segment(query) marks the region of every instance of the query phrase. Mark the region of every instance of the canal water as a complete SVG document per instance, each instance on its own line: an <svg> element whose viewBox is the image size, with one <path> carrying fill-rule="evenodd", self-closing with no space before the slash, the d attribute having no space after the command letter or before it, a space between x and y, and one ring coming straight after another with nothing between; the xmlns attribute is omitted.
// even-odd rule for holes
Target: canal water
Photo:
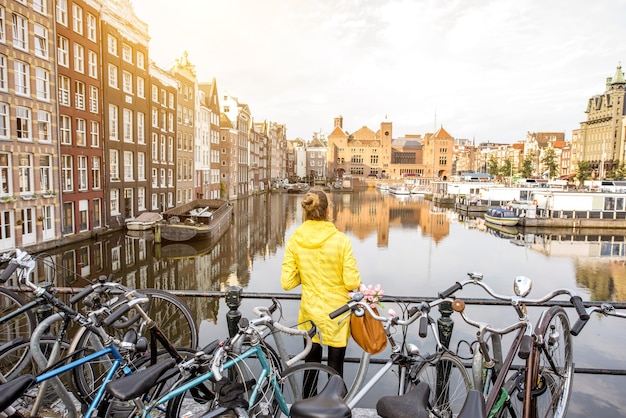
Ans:
<svg viewBox="0 0 626 418"><path fill-rule="evenodd" d="M565 287L575 290L586 301L626 302L626 269L625 236L619 231L518 231L514 229L492 230L480 219L465 217L451 209L438 207L418 196L398 197L370 189L360 192L331 194L334 223L350 237L364 284L381 285L388 297L434 297L438 292L467 277L468 272L482 272L486 282L500 294L512 294L513 279L519 274L533 279L532 297L538 298L556 288ZM120 232L51 252L66 269L73 269L88 279L111 274L129 286L162 288L172 290L224 291L230 286L242 286L244 295L254 293L285 293L280 286L280 274L285 242L302 220L301 195L273 193L236 201L232 226L219 241L202 244L155 244L151 232L126 233ZM574 360L576 368L589 368L626 370L626 356L624 352L626 322L617 319L593 316L580 336L574 338ZM622 376L576 373L568 417L617 417L626 415L622 386L626 381ZM228 309L223 300L192 297L186 299L196 314L200 326L201 344L227 335L226 316ZM505 326L516 320L512 307L473 306L466 310L470 316L497 326ZM379 396L392 393L395 378L391 375L382 380L360 406L372 407ZM462 340L471 340L474 331L455 314L452 347ZM284 322L293 324L297 318L298 300L284 300L283 307ZM432 338L420 339L415 328L406 337L426 352L434 350ZM251 314L252 307L267 301L244 297L239 311L245 316ZM478 289L469 289L458 293L458 297L483 298L488 296ZM359 358L358 348L352 341L348 348L348 357ZM540 308L530 308L530 316L538 319ZM350 364L346 371L349 380L356 367ZM383 359L390 353L388 349L375 357ZM389 301L387 308L398 306ZM299 294L298 288L288 294ZM370 375L377 369L372 365Z"/></svg>

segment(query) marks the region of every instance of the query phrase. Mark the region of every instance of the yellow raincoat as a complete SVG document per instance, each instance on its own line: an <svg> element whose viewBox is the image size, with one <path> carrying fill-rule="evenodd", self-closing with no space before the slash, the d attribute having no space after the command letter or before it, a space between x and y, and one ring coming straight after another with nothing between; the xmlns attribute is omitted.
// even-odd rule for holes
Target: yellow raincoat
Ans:
<svg viewBox="0 0 626 418"><path fill-rule="evenodd" d="M309 320L313 321L320 331L322 339L321 343L333 347L346 347L350 335L349 320L344 320L339 325L339 319L329 319L329 313L346 304L349 299L348 293L360 286L360 274L357 268L350 240L345 234L337 230L333 222L308 220L297 228L288 241L282 266L281 283L284 290L290 290L302 284L302 295L299 313L299 323ZM308 329L307 323L300 328ZM313 340L320 343L317 335Z"/></svg>

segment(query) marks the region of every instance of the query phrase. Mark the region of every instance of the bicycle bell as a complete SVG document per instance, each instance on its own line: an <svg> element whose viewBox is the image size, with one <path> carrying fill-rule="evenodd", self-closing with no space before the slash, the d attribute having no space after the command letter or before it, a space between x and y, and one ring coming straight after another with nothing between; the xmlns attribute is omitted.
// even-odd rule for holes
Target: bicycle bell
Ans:
<svg viewBox="0 0 626 418"><path fill-rule="evenodd" d="M532 288L532 280L525 276L517 276L514 281L514 291L516 295L520 297L524 297L529 294Z"/></svg>

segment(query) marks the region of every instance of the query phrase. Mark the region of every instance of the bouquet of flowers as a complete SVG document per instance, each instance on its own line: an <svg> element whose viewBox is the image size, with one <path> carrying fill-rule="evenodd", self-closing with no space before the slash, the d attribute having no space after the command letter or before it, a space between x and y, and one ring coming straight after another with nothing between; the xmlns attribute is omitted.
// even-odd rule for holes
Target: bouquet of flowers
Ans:
<svg viewBox="0 0 626 418"><path fill-rule="evenodd" d="M374 286L361 284L358 290L358 292L364 295L363 301L369 304L371 308L375 308L377 305L384 309L384 305L380 301L380 300L384 294L384 290L381 287L379 283ZM351 292L349 295L352 298L355 292Z"/></svg>

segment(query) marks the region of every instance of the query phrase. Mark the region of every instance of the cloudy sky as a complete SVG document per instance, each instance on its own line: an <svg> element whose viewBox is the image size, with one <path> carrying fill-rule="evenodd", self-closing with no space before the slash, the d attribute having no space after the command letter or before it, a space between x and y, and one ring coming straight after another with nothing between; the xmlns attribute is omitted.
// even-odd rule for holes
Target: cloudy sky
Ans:
<svg viewBox="0 0 626 418"><path fill-rule="evenodd" d="M334 118L343 115L344 129L351 133L366 125L375 132L386 116L394 125L394 137L431 132L442 125L453 137L510 143L523 139L528 131L561 131L568 138L584 119L588 97L605 92L605 77L611 77L622 60L626 69L626 3L622 0L186 0L132 0L137 16L149 25L151 59L167 70L186 50L201 82L217 78L219 92L227 92L249 106L255 121L269 120L286 124L288 139L310 139L314 132L331 132Z"/></svg>

